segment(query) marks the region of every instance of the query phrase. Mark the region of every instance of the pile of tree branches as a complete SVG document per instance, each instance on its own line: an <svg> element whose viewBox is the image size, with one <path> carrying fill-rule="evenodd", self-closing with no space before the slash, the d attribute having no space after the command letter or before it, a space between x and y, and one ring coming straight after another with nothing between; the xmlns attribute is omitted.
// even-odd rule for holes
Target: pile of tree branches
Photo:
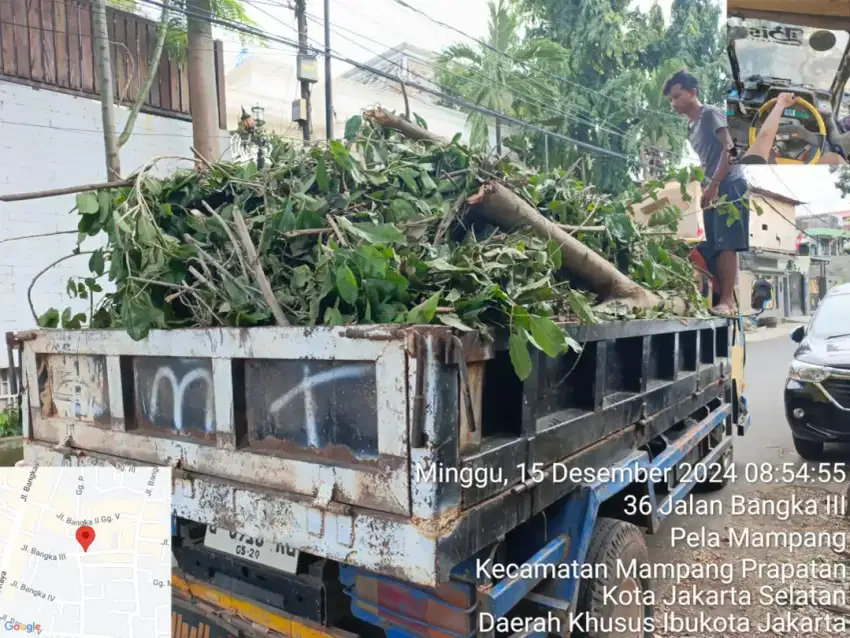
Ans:
<svg viewBox="0 0 850 638"><path fill-rule="evenodd" d="M668 206L654 212L648 229L637 224L629 206L650 196L661 184L650 184L616 199L600 195L563 169L539 175L519 164L477 154L458 141L440 140L423 126L378 109L348 120L344 140L308 145L271 139L262 169L255 162L206 164L203 168L155 178L148 168L137 172L130 186L78 195L79 239L105 234L105 245L90 256L91 276L69 283L69 291L92 301L89 317L51 309L38 320L43 327L123 328L140 340L152 329L224 326L382 324L444 324L460 331L509 333L512 360L522 378L530 372L529 344L553 355L577 347L555 322L701 315L704 311L685 243L674 235L681 211ZM696 176L685 170L678 175L683 187ZM102 295L101 279L107 278L115 290Z"/></svg>

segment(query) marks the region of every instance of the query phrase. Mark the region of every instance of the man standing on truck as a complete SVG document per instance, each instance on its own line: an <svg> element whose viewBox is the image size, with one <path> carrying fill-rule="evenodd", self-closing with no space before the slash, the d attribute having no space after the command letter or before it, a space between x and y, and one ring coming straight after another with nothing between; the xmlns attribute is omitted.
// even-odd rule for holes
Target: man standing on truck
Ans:
<svg viewBox="0 0 850 638"><path fill-rule="evenodd" d="M663 91L674 111L688 118L688 138L699 158L705 174L701 204L705 228L705 241L699 245L709 269L716 278L718 290L717 301L711 310L714 315L729 317L738 315L734 293L738 269L737 253L749 250L749 209L747 201L748 184L742 167L730 162L733 142L727 126L726 114L721 108L701 103L699 96L699 80L685 70L681 70L666 82ZM721 213L716 206L718 199L723 198L736 207L740 216L730 226L726 212Z"/></svg>

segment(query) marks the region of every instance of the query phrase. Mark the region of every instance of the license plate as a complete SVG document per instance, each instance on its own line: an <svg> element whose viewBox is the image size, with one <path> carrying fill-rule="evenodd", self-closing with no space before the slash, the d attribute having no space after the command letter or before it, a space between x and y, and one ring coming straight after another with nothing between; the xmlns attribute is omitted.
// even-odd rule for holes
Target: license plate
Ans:
<svg viewBox="0 0 850 638"><path fill-rule="evenodd" d="M265 541L261 539L256 539L239 532L232 532L211 526L207 526L204 541L205 546L232 556L286 572L292 574L297 572L299 552L285 544Z"/></svg>

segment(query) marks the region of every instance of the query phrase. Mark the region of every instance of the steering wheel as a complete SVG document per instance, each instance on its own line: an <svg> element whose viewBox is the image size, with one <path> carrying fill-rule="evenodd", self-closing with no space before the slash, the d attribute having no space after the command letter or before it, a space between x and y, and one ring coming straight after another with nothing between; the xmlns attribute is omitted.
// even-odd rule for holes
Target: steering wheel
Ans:
<svg viewBox="0 0 850 638"><path fill-rule="evenodd" d="M793 123L780 124L770 156L771 163L782 164L816 164L822 155L827 135L827 131L825 121L814 105L798 96L793 104L798 105L810 113L817 126L818 132L813 132L809 130L798 120ZM749 132L749 140L750 146L754 143L761 125L776 103L776 97L762 105L754 117Z"/></svg>

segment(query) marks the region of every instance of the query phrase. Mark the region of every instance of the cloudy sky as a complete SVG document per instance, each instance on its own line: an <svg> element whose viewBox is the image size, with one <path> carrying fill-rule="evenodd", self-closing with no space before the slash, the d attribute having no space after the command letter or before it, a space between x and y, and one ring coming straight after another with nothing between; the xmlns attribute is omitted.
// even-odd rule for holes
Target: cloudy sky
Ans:
<svg viewBox="0 0 850 638"><path fill-rule="evenodd" d="M850 200L843 198L841 194L835 187L835 177L826 166L766 166L764 167L748 167L747 172L750 183L773 192L789 196L806 203L798 208L797 215L804 215L810 212L817 214L850 210Z"/></svg>

